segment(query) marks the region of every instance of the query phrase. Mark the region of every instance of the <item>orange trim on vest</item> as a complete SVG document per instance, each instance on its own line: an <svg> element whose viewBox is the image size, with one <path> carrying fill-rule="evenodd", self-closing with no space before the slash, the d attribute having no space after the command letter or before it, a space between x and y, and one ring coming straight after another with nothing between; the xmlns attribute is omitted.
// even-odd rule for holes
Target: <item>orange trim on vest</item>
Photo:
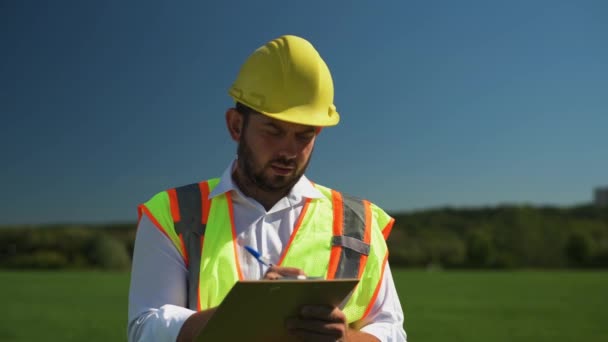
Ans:
<svg viewBox="0 0 608 342"><path fill-rule="evenodd" d="M152 222L161 233L164 234L167 238L171 239L169 235L159 223L151 213L148 209L148 208L143 205L139 205L138 208L139 216L139 220L141 220L142 214L142 213L146 215Z"/></svg>
<svg viewBox="0 0 608 342"><path fill-rule="evenodd" d="M332 195L333 219L333 236L341 236L343 233L343 201L341 193L334 190L331 191ZM328 268L327 279L334 279L336 274L340 258L341 252L341 246L336 245L331 248L329 263Z"/></svg>
<svg viewBox="0 0 608 342"><path fill-rule="evenodd" d="M365 215L365 228L364 232L363 241L368 244L371 244L371 221L372 215L370 202L366 200L363 200L364 211ZM367 261L368 256L363 254L362 254L360 258L358 276L358 278L361 278Z"/></svg>
<svg viewBox="0 0 608 342"><path fill-rule="evenodd" d="M167 191L169 198L171 213L174 222L179 222L181 219L180 215L178 199L177 198L176 189L169 189Z"/></svg>
<svg viewBox="0 0 608 342"><path fill-rule="evenodd" d="M382 268L378 283L375 288L374 293L369 303L367 308L364 313L362 317L362 319L366 318L371 310L372 307L375 302L379 292L382 282L383 282L384 272L386 268L386 264L388 259L388 250L385 255L384 259L382 263Z"/></svg>
<svg viewBox="0 0 608 342"><path fill-rule="evenodd" d="M208 216L209 215L210 205L211 200L209 199L209 195L210 191L208 182L206 180L205 182L201 182L199 183L199 187L201 194L202 213L201 222L204 226L207 222Z"/></svg>
<svg viewBox="0 0 608 342"><path fill-rule="evenodd" d="M172 239L169 235L151 213L148 209L148 208L141 204L138 208L139 215L141 220L142 213L146 215L152 222L160 232L164 235L170 240ZM181 249L181 255L183 256L187 255L182 242ZM184 262L187 266L185 258Z"/></svg>
<svg viewBox="0 0 608 342"><path fill-rule="evenodd" d="M301 211L300 215L293 231L288 242L285 247L281 255L277 264L277 265L281 265L291 245L293 240L297 233L302 223L310 203L311 199L307 198L303 207Z"/></svg>
<svg viewBox="0 0 608 342"><path fill-rule="evenodd" d="M206 226L207 222L211 205L211 201L209 198L210 189L209 186L208 181L204 181L199 183L199 187L201 195L201 223ZM201 305L200 290L197 290L197 311L201 311L202 307ZM200 250L199 255L202 256L204 243L204 234L202 234L200 238ZM200 267L200 265L194 265L194 267ZM199 286L200 289L200 283Z"/></svg>
<svg viewBox="0 0 608 342"><path fill-rule="evenodd" d="M197 290L197 311L202 311L201 301L200 294L200 278L199 280L199 287ZM202 247L204 244L204 236L203 234L200 238L201 254L202 257ZM200 272L199 274L199 279L200 277ZM197 266L200 267L200 266L201 265Z"/></svg>
<svg viewBox="0 0 608 342"><path fill-rule="evenodd" d="M179 232L178 236L180 240L180 244L181 248L184 252L183 257L184 255L184 260L186 267L189 267L189 259L183 236L183 234Z"/></svg>
<svg viewBox="0 0 608 342"><path fill-rule="evenodd" d="M138 217L137 220L138 226L141 219L141 218L143 214L143 208L145 208L143 204L141 204L137 206L137 213Z"/></svg>
<svg viewBox="0 0 608 342"><path fill-rule="evenodd" d="M236 264L237 273L238 273L239 280L243 280L244 278L242 274L241 267L238 256L237 249L238 248L237 237L234 221L233 205L230 192L228 192L224 195L226 195L229 211L229 213L231 224L232 236L234 256Z"/></svg>
<svg viewBox="0 0 608 342"><path fill-rule="evenodd" d="M382 234L383 234L385 240L389 237L390 233L392 230L395 220L396 219L392 218L391 219L387 224L382 230Z"/></svg>

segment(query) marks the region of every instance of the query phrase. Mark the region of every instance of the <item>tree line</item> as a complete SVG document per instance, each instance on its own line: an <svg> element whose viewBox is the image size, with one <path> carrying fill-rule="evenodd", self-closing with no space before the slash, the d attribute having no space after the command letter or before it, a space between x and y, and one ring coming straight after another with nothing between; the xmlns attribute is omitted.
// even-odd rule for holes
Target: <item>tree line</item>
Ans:
<svg viewBox="0 0 608 342"><path fill-rule="evenodd" d="M100 225L53 225L5 227L0 228L0 268L11 269L93 269L116 270L129 270L135 238L136 227L135 223L124 223L122 224Z"/></svg>
<svg viewBox="0 0 608 342"><path fill-rule="evenodd" d="M388 242L391 264L408 267L489 268L507 269L518 268L581 268L608 267L608 207L597 207L590 205L584 205L566 208L550 207L536 207L523 205L462 209L444 208L399 214L395 214L396 222Z"/></svg>
<svg viewBox="0 0 608 342"><path fill-rule="evenodd" d="M608 207L603 208L587 205L564 208L563 207L505 206L483 208L440 208L411 212L391 213L396 220L388 243L390 252L389 259L392 267L474 268L491 269L538 268L608 268ZM0 228L0 268L9 269L89 269L128 270L130 266L136 230L136 223L123 223L104 225L56 225L5 227Z"/></svg>

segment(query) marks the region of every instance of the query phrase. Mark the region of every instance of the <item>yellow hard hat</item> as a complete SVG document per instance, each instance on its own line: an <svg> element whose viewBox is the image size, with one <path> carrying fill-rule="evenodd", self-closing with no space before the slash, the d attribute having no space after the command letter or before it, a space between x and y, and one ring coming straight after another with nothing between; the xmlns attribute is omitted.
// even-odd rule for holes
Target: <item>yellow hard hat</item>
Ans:
<svg viewBox="0 0 608 342"><path fill-rule="evenodd" d="M333 126L338 124L340 118L333 103L334 91L332 78L328 67L314 47L305 39L291 35L285 35L271 41L253 52L242 66L236 80L229 90L229 94L234 100L270 117L280 120L295 123L314 126Z"/></svg>

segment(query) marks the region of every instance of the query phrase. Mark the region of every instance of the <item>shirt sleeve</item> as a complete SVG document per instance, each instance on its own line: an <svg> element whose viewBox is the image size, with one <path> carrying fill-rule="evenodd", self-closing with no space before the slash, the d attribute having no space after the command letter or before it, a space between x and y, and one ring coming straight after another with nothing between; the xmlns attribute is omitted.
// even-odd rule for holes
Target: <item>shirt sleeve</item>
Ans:
<svg viewBox="0 0 608 342"><path fill-rule="evenodd" d="M371 322L360 329L362 331L373 335L381 341L392 342L402 342L407 340L407 336L403 326L404 324L404 315L394 283L389 264L387 263L385 268L383 277L378 294L367 319Z"/></svg>
<svg viewBox="0 0 608 342"><path fill-rule="evenodd" d="M143 215L138 225L134 249L129 293L128 324L127 330L129 342L144 341L175 341L185 320L196 312L186 308L187 294L187 270L181 256L172 243L151 221L147 216Z"/></svg>

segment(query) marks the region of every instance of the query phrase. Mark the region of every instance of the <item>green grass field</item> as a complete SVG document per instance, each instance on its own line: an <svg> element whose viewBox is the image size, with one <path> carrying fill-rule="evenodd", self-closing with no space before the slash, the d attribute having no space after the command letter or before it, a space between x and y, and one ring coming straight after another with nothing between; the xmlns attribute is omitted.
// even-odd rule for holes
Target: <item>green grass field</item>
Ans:
<svg viewBox="0 0 608 342"><path fill-rule="evenodd" d="M406 327L409 342L458 341L470 342L481 341L586 341L608 341L608 272L434 272L393 270L394 276L406 316ZM128 274L85 272L0 272L0 290L3 314L0 320L0 341L126 341L125 329L127 304Z"/></svg>
<svg viewBox="0 0 608 342"><path fill-rule="evenodd" d="M550 341L608 341L608 272L437 272L433 273L397 271L394 275L405 314L405 323L409 341L470 341L527 341L531 342Z"/></svg>

